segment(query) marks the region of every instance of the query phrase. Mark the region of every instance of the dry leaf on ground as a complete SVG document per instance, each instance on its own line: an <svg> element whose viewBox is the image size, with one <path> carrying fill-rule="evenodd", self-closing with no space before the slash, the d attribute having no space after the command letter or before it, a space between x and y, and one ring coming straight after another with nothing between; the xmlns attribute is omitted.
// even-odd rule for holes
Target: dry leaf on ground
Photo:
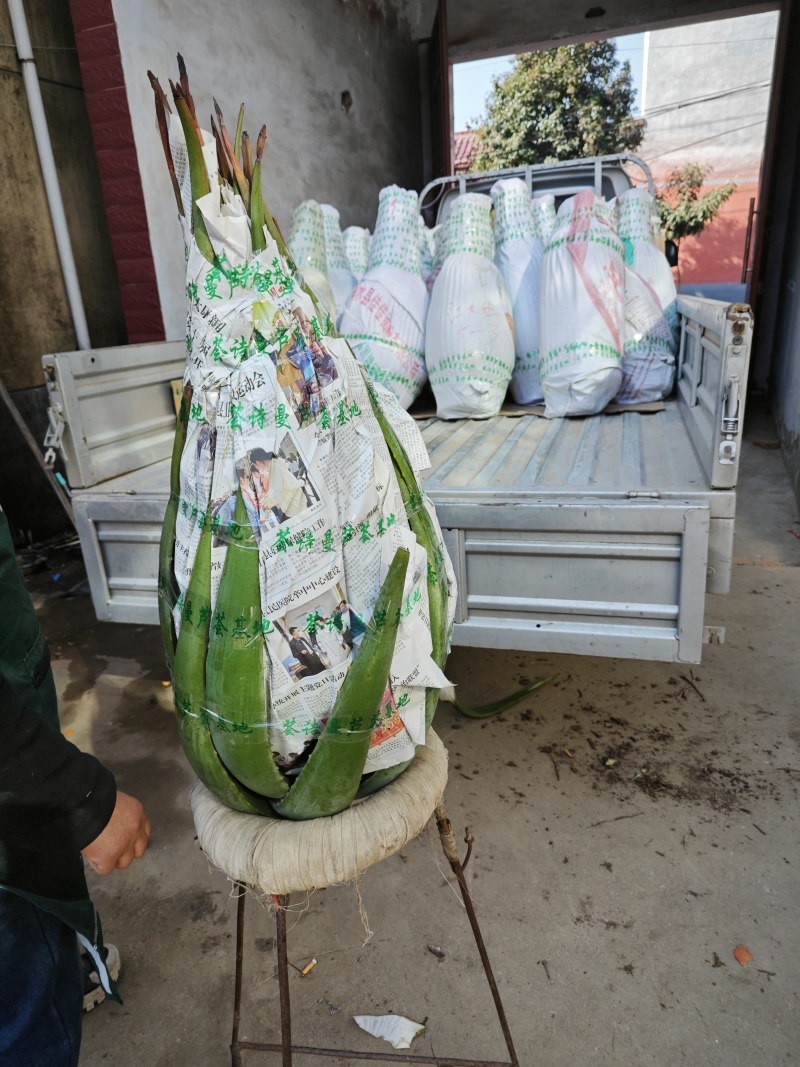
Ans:
<svg viewBox="0 0 800 1067"><path fill-rule="evenodd" d="M754 957L750 951L744 946L740 944L736 948L733 953L734 957L741 966L745 966L754 960Z"/></svg>

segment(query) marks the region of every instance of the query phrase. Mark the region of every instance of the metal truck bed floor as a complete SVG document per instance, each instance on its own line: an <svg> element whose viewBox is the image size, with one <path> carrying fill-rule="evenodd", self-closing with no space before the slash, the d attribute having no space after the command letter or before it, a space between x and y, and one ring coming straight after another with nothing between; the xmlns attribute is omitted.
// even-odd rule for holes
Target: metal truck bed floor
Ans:
<svg viewBox="0 0 800 1067"><path fill-rule="evenodd" d="M634 493L666 497L717 499L716 514L728 515L732 493L712 491L686 431L677 401L669 401L662 412L644 414L633 412L580 419L547 419L535 416L504 416L489 420L466 420L446 422L433 418L420 423L432 466L425 476L425 488L436 501L466 494L537 495L624 497Z"/></svg>

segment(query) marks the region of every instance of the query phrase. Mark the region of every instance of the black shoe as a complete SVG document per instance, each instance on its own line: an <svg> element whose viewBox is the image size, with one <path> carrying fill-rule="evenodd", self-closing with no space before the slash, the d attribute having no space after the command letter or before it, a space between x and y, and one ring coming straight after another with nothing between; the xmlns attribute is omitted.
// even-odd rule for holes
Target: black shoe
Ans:
<svg viewBox="0 0 800 1067"><path fill-rule="evenodd" d="M88 1012L104 1000L106 995L101 983L92 958L87 952L81 952L81 963L83 975L83 1011ZM118 979L121 969L121 959L117 948L112 944L106 944L106 965L111 978L114 982Z"/></svg>

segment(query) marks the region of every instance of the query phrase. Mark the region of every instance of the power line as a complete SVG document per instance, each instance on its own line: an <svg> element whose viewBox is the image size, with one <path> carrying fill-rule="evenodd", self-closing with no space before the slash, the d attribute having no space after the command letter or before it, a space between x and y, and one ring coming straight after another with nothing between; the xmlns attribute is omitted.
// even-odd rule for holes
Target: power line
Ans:
<svg viewBox="0 0 800 1067"><path fill-rule="evenodd" d="M671 48L682 48L698 46L721 48L736 44L749 45L757 41L776 41L776 36L761 37L742 39L730 39L726 41L693 41L689 42L657 45L651 43L648 50ZM617 46L617 51L644 51L644 45L640 46Z"/></svg>
<svg viewBox="0 0 800 1067"><path fill-rule="evenodd" d="M723 90L698 97L654 107L647 110L646 117L656 116L686 107L721 99L725 97L747 92L755 91L770 87L771 82L767 80L762 82L748 84Z"/></svg>
<svg viewBox="0 0 800 1067"><path fill-rule="evenodd" d="M729 129L681 146L667 150L654 156L648 156L649 161L661 158L666 155L681 151L712 140L750 128L766 124L766 118L758 121Z"/></svg>

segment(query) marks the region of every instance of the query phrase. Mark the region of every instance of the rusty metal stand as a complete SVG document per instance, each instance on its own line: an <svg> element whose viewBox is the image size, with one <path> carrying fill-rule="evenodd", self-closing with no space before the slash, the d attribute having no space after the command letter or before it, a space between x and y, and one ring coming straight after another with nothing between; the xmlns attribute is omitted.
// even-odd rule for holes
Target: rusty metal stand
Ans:
<svg viewBox="0 0 800 1067"><path fill-rule="evenodd" d="M273 896L276 912L276 936L281 1028L281 1043L244 1041L239 1038L240 1031L246 889L242 883L236 883L238 892L236 935L236 957L233 1026L230 1046L232 1067L242 1067L242 1051L278 1052L282 1054L282 1067L292 1067L292 1053L346 1059L354 1059L388 1063L431 1064L441 1067L520 1067L498 988L493 973L463 870L470 858L473 840L467 828L465 839L468 847L463 866L460 861L452 826L443 807L440 803L434 811L443 850L458 883L509 1054L509 1061L493 1061L400 1054L374 1053L296 1045L292 1043L291 1016L287 945L286 913L290 896Z"/></svg>

